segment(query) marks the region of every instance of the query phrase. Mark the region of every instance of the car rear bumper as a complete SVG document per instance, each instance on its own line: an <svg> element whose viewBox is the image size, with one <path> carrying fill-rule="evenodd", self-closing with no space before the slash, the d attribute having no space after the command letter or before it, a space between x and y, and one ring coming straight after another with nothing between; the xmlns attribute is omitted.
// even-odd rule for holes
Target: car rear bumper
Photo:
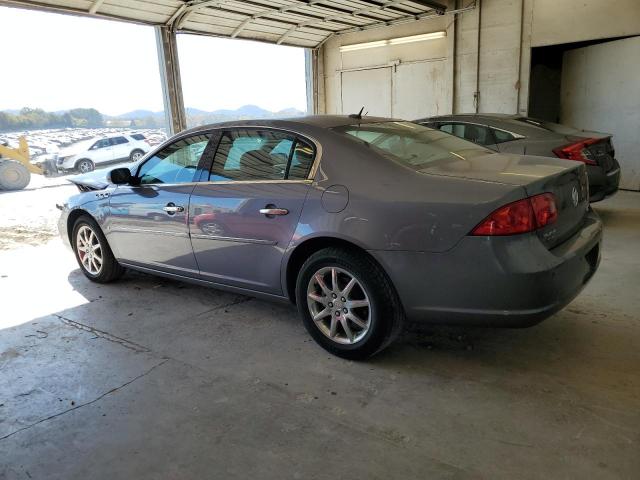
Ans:
<svg viewBox="0 0 640 480"><path fill-rule="evenodd" d="M621 170L617 161L614 160L616 166L606 173L600 166L587 166L587 172L589 180L590 198L591 203L602 200L614 194L618 191L621 173Z"/></svg>
<svg viewBox="0 0 640 480"><path fill-rule="evenodd" d="M392 251L374 251L370 252L385 268L396 288L409 320L433 323L481 326L524 327L534 325L558 311L575 298L598 268L602 235L602 224L595 212L589 211L583 226L573 237L551 250L545 247L534 233L508 237L465 237L450 251L443 253Z"/></svg>

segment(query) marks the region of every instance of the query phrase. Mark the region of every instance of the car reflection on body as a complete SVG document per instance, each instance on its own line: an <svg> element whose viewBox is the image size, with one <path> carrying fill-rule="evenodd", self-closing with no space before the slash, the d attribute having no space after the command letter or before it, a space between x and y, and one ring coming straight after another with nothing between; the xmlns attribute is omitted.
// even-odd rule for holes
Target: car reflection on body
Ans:
<svg viewBox="0 0 640 480"><path fill-rule="evenodd" d="M97 283L116 280L129 268L274 300L295 302L308 333L326 350L347 358L366 358L388 345L399 334L404 321L493 326L528 326L545 319L574 299L596 270L600 261L601 221L591 209L584 163L523 155L504 155L448 134L408 122L356 116L313 116L288 120L246 121L198 127L173 137L148 154L135 167L113 169L104 180L92 175L73 179L81 191L63 206L59 226L62 236L73 249L83 274Z"/></svg>

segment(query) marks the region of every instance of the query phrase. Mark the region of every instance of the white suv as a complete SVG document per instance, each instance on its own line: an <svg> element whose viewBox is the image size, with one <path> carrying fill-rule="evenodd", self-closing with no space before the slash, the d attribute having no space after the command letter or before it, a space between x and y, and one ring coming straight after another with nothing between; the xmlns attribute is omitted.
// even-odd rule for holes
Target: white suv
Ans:
<svg viewBox="0 0 640 480"><path fill-rule="evenodd" d="M84 173L91 171L99 164L106 164L125 160L136 161L151 149L143 134L134 133L136 134L118 135L110 136L105 138L95 139L87 142L83 142L80 151L69 152L65 153L61 152L58 156L56 163L58 170L74 170Z"/></svg>

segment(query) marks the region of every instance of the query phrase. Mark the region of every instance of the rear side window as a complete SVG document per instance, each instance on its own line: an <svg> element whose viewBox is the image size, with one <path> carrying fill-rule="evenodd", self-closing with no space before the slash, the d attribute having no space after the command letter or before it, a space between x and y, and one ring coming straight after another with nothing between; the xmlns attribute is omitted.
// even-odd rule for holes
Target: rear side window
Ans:
<svg viewBox="0 0 640 480"><path fill-rule="evenodd" d="M306 142L300 139L297 139L292 153L291 160L288 172L287 179L294 180L304 180L308 178L315 156L313 147Z"/></svg>
<svg viewBox="0 0 640 480"><path fill-rule="evenodd" d="M142 134L131 134L130 137L136 140L143 141L141 140L145 140L145 136Z"/></svg>
<svg viewBox="0 0 640 480"><path fill-rule="evenodd" d="M306 178L313 161L313 149L303 141L297 139L294 135L282 132L272 131L248 130L241 129L225 132L222 137L217 150L208 181L235 181L280 180Z"/></svg>
<svg viewBox="0 0 640 480"><path fill-rule="evenodd" d="M110 139L111 145L118 145L128 143L128 141L125 137L121 136L119 137L114 137Z"/></svg>
<svg viewBox="0 0 640 480"><path fill-rule="evenodd" d="M445 132L481 145L491 145L495 143L491 132L489 128L482 125L466 123L445 123L440 126L440 130Z"/></svg>

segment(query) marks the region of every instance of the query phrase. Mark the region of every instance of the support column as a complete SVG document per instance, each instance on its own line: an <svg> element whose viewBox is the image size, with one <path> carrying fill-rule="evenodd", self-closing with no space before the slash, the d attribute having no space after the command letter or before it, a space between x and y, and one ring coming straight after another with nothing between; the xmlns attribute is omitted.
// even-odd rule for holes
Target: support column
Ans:
<svg viewBox="0 0 640 480"><path fill-rule="evenodd" d="M178 133L186 129L186 118L181 81L177 47L176 34L165 26L155 26L156 39L156 43L160 73L165 117L165 122L170 136Z"/></svg>

